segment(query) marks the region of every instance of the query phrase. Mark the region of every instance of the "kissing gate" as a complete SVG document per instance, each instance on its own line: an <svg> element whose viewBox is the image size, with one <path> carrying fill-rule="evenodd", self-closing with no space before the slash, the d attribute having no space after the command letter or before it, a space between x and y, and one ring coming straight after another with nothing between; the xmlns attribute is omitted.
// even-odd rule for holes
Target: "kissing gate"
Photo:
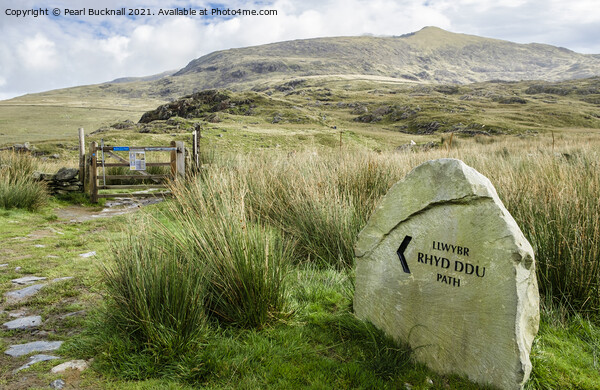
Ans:
<svg viewBox="0 0 600 390"><path fill-rule="evenodd" d="M98 142L91 142L90 147L90 158L88 162L89 182L88 186L92 203L97 203L99 198L125 197L144 197L163 196L170 193L165 191L161 192L108 193L99 193L99 190L135 190L166 189L166 180L171 179L175 180L185 175L185 150L183 141L172 141L169 147L147 147L105 146L103 141L99 147ZM146 162L146 152L170 152L170 160L166 162ZM148 167L170 167L168 173L164 172L153 174L146 172ZM152 181L152 184L107 184L107 181L111 182L116 181ZM107 174L107 169L117 167L129 167L129 174L121 174L121 172ZM111 157L119 161L109 163L105 162L107 157ZM128 159L121 156L116 152L125 152L129 155ZM102 173L98 176L98 168L102 168Z"/></svg>

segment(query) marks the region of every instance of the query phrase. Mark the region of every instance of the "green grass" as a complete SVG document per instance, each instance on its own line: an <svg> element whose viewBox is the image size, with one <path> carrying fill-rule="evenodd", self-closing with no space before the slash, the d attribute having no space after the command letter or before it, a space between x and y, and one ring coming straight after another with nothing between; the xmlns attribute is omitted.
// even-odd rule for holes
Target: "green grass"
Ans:
<svg viewBox="0 0 600 390"><path fill-rule="evenodd" d="M533 346L531 356L533 367L531 378L526 389L600 389L600 327L595 323L578 315L565 317L558 309L547 309L542 311L540 330Z"/></svg>
<svg viewBox="0 0 600 390"><path fill-rule="evenodd" d="M0 145L27 142L38 142L50 140L65 140L77 138L78 128L82 127L89 133L103 126L109 126L118 121L129 120L137 121L145 111L153 108L162 103L163 99L143 98L127 98L112 94L107 95L101 87L96 86L77 87L77 94L67 89L57 90L36 94L30 94L18 98L0 102Z"/></svg>

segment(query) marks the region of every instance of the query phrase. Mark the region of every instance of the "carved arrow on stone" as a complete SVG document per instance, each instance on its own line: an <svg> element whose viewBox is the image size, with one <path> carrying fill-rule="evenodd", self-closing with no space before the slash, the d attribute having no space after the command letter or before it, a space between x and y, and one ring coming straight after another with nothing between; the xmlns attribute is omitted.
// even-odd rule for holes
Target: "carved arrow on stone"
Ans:
<svg viewBox="0 0 600 390"><path fill-rule="evenodd" d="M405 251L412 238L411 236L405 236L397 251L397 254L400 260L403 269L405 273L411 273L404 255L404 251Z"/></svg>

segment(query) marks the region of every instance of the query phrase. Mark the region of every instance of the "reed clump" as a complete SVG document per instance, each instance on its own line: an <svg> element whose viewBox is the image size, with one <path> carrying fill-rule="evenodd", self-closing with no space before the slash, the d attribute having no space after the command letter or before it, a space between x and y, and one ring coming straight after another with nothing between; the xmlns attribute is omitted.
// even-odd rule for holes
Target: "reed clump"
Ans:
<svg viewBox="0 0 600 390"><path fill-rule="evenodd" d="M12 152L0 152L0 207L7 209L15 208L26 209L31 211L38 210L46 205L48 201L48 193L45 185L41 182L34 179L33 174L37 169L37 165L33 158L28 155Z"/></svg>

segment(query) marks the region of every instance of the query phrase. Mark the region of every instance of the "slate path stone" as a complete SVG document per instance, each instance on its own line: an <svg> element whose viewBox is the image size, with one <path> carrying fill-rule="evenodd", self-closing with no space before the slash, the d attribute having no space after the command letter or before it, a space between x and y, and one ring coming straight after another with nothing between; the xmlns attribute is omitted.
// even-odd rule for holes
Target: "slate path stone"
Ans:
<svg viewBox="0 0 600 390"><path fill-rule="evenodd" d="M46 284L35 284L22 289L8 292L4 294L7 299L7 302L11 303L20 301L30 297L38 293ZM31 281L40 280L45 280L45 277L26 277L18 279L11 280L15 283L22 284L27 283L30 279ZM63 277L59 278L56 278L51 281L52 283L64 281L69 280L74 278L72 277Z"/></svg>
<svg viewBox="0 0 600 390"><path fill-rule="evenodd" d="M46 284L35 284L19 290L13 291L8 292L4 294L8 302L14 302L22 300L30 297L34 295L40 291Z"/></svg>
<svg viewBox="0 0 600 390"><path fill-rule="evenodd" d="M14 311L9 313L9 317L12 318L20 318L26 315L26 311L20 310L22 311Z"/></svg>
<svg viewBox="0 0 600 390"><path fill-rule="evenodd" d="M33 352L44 352L51 351L59 349L63 342L61 341L37 341L28 343L24 344L12 345L4 353L10 356L15 357L23 356Z"/></svg>
<svg viewBox="0 0 600 390"><path fill-rule="evenodd" d="M393 186L382 200L359 236L355 247L356 271L354 306L357 317L370 321L389 335L410 345L416 359L443 374L457 373L476 382L504 389L521 389L532 371L529 355L539 324L539 300L533 250L512 217L503 205L490 181L471 167L456 159L442 159L427 162L414 169L404 179Z"/></svg>
<svg viewBox="0 0 600 390"><path fill-rule="evenodd" d="M8 330L21 329L26 329L40 326L42 322L41 316L30 316L28 317L23 317L3 324Z"/></svg>
<svg viewBox="0 0 600 390"><path fill-rule="evenodd" d="M11 282L16 284L25 285L33 283L37 281L39 281L47 279L46 277L28 276L20 278L11 280Z"/></svg>
<svg viewBox="0 0 600 390"><path fill-rule="evenodd" d="M49 355L39 354L30 357L30 361L18 368L14 371L15 373L24 369L26 369L37 363L45 361L60 359L60 357Z"/></svg>

